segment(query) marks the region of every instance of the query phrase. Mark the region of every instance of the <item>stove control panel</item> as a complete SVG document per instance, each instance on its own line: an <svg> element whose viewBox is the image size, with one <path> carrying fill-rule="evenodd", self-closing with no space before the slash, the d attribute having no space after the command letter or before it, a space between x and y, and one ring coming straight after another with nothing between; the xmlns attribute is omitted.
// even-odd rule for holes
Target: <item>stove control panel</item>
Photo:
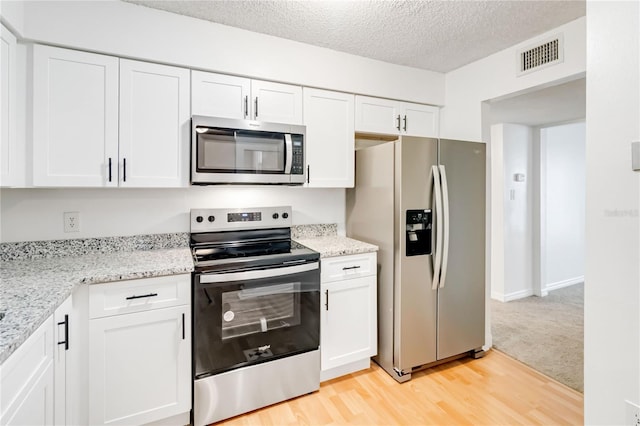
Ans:
<svg viewBox="0 0 640 426"><path fill-rule="evenodd" d="M292 209L289 205L280 207L267 207L251 208L229 209L191 209L190 214L190 228L192 233L247 229L261 229L291 227L292 223Z"/></svg>

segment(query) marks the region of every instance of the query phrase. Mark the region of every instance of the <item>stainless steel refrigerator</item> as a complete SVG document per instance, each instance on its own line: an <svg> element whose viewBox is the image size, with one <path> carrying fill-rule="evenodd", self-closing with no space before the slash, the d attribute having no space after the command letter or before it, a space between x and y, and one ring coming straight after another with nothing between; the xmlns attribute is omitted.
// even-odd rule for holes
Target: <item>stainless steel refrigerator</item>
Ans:
<svg viewBox="0 0 640 426"><path fill-rule="evenodd" d="M397 141L383 143L356 151L356 177L355 188L347 190L347 235L379 246L378 259L378 355L373 359L400 383L409 380L412 373L424 367L465 355L481 356L485 333L485 145L480 143L403 136Z"/></svg>

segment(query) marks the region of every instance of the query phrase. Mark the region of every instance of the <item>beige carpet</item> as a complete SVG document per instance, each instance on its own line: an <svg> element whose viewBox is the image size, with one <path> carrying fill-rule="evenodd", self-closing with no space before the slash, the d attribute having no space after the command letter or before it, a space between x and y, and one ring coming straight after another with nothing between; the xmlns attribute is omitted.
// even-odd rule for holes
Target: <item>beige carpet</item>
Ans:
<svg viewBox="0 0 640 426"><path fill-rule="evenodd" d="M577 284L550 292L548 296L542 298L533 296L505 303L491 300L491 314L493 343L494 347L541 372L574 389L583 392L583 364L584 284Z"/></svg>

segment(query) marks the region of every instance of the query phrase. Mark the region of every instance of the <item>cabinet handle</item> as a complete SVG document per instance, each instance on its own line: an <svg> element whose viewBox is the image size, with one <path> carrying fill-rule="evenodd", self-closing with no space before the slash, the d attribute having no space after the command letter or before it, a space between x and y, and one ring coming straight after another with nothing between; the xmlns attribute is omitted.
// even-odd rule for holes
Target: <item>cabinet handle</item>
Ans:
<svg viewBox="0 0 640 426"><path fill-rule="evenodd" d="M309 185L310 181L310 165L307 165L307 182Z"/></svg>
<svg viewBox="0 0 640 426"><path fill-rule="evenodd" d="M246 95L244 99L244 117L247 118L248 116L248 95Z"/></svg>
<svg viewBox="0 0 640 426"><path fill-rule="evenodd" d="M126 182L126 158L123 158L123 181Z"/></svg>
<svg viewBox="0 0 640 426"><path fill-rule="evenodd" d="M182 313L182 340L185 340L185 315L186 314Z"/></svg>
<svg viewBox="0 0 640 426"><path fill-rule="evenodd" d="M328 312L329 304L329 293L328 288L326 291L325 289L326 300L325 304L325 308Z"/></svg>
<svg viewBox="0 0 640 426"><path fill-rule="evenodd" d="M126 297L126 300L131 300L136 299L154 297L159 295L156 293L148 293L150 294L141 295L137 295Z"/></svg>
<svg viewBox="0 0 640 426"><path fill-rule="evenodd" d="M407 129L407 116L405 115L403 119L404 122L403 129L406 133Z"/></svg>
<svg viewBox="0 0 640 426"><path fill-rule="evenodd" d="M360 268L362 266L357 265L356 266L344 267L343 266L342 270L351 270Z"/></svg>
<svg viewBox="0 0 640 426"><path fill-rule="evenodd" d="M257 120L258 116L258 97L256 97L255 100L255 112L254 110L255 114L255 117Z"/></svg>
<svg viewBox="0 0 640 426"><path fill-rule="evenodd" d="M112 180L112 159L113 158L109 157L108 162L108 181L111 182Z"/></svg>
<svg viewBox="0 0 640 426"><path fill-rule="evenodd" d="M401 118L400 114L398 114L396 119L397 121L397 125L396 127L399 132L401 128Z"/></svg>
<svg viewBox="0 0 640 426"><path fill-rule="evenodd" d="M64 324L65 336L65 340L63 341L58 341L57 344L60 345L64 344L65 346L65 350L69 350L69 322L68 315L65 315L65 318L63 322L58 322L58 326L59 326Z"/></svg>

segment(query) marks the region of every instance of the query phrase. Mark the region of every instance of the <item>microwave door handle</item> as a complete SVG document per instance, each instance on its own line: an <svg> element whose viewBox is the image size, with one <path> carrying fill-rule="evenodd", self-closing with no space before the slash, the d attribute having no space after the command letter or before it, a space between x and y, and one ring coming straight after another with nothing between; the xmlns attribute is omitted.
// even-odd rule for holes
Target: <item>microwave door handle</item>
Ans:
<svg viewBox="0 0 640 426"><path fill-rule="evenodd" d="M284 171L285 175L289 175L291 173L292 163L293 152L292 147L292 139L291 134L286 134L284 135L285 141L285 156L286 154L285 166Z"/></svg>

